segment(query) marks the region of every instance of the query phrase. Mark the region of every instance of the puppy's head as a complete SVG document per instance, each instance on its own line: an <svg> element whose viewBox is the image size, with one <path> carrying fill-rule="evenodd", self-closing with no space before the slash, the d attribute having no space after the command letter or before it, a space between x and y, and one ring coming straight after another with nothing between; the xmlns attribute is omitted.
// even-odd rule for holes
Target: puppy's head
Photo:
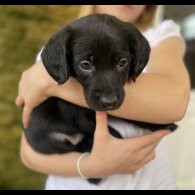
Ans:
<svg viewBox="0 0 195 195"><path fill-rule="evenodd" d="M51 77L60 84L63 84L71 76L75 77L80 82L83 87L86 100L90 107L94 110L102 111L116 109L120 107L124 99L124 84L129 79L135 81L146 65L149 59L150 49L148 42L136 28L131 24L123 22L112 16L106 15L96 14L84 17L68 25L53 35L46 45L42 53L42 61Z"/></svg>

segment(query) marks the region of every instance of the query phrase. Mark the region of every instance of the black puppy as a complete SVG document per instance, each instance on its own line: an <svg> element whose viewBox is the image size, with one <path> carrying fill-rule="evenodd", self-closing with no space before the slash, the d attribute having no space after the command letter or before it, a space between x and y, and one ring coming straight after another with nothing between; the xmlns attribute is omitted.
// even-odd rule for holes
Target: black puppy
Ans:
<svg viewBox="0 0 195 195"><path fill-rule="evenodd" d="M96 124L95 119L95 111L103 111L116 109L120 107L124 99L124 85L128 79L136 80L148 62L150 52L150 48L148 42L136 28L131 24L123 22L112 16L106 15L95 14L80 19L66 26L56 33L52 37L45 46L41 55L44 66L52 78L60 84L65 83L69 76L76 78L83 88L86 101L91 109L84 108L70 103L66 101L56 98L50 98L39 106L35 108L31 115L29 127L25 132L28 141L33 148L37 151L45 154L60 153L64 153L72 151L86 152L90 152L93 144L93 137ZM139 126L153 130L157 130L163 128L175 129L177 127L173 124L165 125L158 125L146 123L136 122ZM116 137L121 138L120 134L109 126L110 133ZM91 179L90 182L97 183L101 180L95 180Z"/></svg>

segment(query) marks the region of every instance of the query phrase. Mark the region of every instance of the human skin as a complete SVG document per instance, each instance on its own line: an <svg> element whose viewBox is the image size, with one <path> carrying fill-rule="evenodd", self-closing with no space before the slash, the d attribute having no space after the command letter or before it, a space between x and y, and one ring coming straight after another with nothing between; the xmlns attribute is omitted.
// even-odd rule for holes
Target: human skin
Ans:
<svg viewBox="0 0 195 195"><path fill-rule="evenodd" d="M105 5L97 5L96 8L96 13L104 14L105 13L111 15L112 15L123 21L128 22L136 21L138 17L142 14L145 8L145 5Z"/></svg>
<svg viewBox="0 0 195 195"><path fill-rule="evenodd" d="M183 119L188 104L190 88L188 73L183 62L183 45L180 39L173 37L160 42L156 47L152 48L149 62L147 66L148 73L141 74L135 83L131 82L126 83L125 88L126 95L123 105L118 109L114 111L109 111L108 114L122 118L149 122L154 123L169 123ZM100 177L107 176L118 173L131 173L139 169L154 158L155 149L161 138L167 135L167 131L161 131L145 136L136 138L132 138L125 140L119 140L113 137L107 132L106 123L107 122L105 113L98 113L94 147L91 154L82 159L81 168L86 175L92 177ZM27 127L30 114L33 108L52 95L63 99L78 105L88 107L85 101L81 85L75 79L71 78L62 86L58 86L56 82L49 77L41 61L23 73L19 87L19 95L15 103L19 106L24 105L23 116L23 121L24 127ZM48 174L60 175L77 176L76 161L80 155L79 153L70 153L62 155L51 155L49 156L36 153L28 144L23 134L21 145L21 157L25 165L30 168L37 171ZM113 148L117 148L117 155L112 154ZM128 159L123 156L128 151ZM112 167L110 162L117 162ZM99 159L103 159L100 165ZM36 80L33 78L36 73ZM134 19L129 21L135 21Z"/></svg>
<svg viewBox="0 0 195 195"><path fill-rule="evenodd" d="M109 176L115 174L125 174L132 173L136 171L149 162L155 158L155 153L154 151L157 146L162 138L171 132L164 130L156 132L151 135L147 135L140 137L130 138L125 140L121 140L114 137L110 134L107 125L107 114L104 112L96 112L96 119L97 123L95 133L95 140L91 154L84 157L81 162L81 169L85 176L91 178L99 178ZM29 145L23 134L21 145L21 158L24 164L29 168L42 173L63 176L79 176L76 167L76 163L81 153L73 152L61 155L56 154L52 155L46 155L40 154L34 151ZM122 158L122 161L118 160Z"/></svg>

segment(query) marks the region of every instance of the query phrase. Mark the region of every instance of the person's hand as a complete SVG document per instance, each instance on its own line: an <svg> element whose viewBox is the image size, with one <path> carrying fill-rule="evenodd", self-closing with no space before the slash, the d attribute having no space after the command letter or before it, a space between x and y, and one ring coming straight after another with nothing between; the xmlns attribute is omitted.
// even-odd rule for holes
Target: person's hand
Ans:
<svg viewBox="0 0 195 195"><path fill-rule="evenodd" d="M39 62L35 64L30 68L27 70L23 72L19 85L18 95L15 102L18 107L23 107L23 125L25 129L26 127L27 129L30 116L31 113L33 109L41 103L48 98L47 91L50 85L55 84L57 84L53 80L48 74L42 63L42 61L39 61Z"/></svg>
<svg viewBox="0 0 195 195"><path fill-rule="evenodd" d="M149 162L155 158L155 149L163 137L171 132L167 130L162 130L148 135L126 139L118 139L112 136L109 132L107 125L107 114L103 112L96 112L96 128L94 138L94 143L93 147L92 152L81 161L81 169L86 176L93 178L99 178L116 174L127 174L132 173L136 171L141 168Z"/></svg>

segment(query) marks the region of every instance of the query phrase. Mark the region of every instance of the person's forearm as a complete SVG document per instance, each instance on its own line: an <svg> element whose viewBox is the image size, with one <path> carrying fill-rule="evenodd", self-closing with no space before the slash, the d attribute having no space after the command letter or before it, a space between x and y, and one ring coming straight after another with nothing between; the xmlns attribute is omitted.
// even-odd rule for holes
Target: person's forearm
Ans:
<svg viewBox="0 0 195 195"><path fill-rule="evenodd" d="M150 73L145 74L141 74L135 83L129 83L125 85L125 90L126 96L123 105L118 110L109 112L112 115L128 119L136 120L154 123L158 123L163 124L170 123L181 120L185 113L187 107L188 101L188 89L185 88L186 84L180 85L176 82L174 82L174 79L170 79L167 77L156 74Z"/></svg>
<svg viewBox="0 0 195 195"><path fill-rule="evenodd" d="M62 176L79 176L76 166L77 162L78 159L81 154L77 152L72 152L65 154L60 155L56 154L52 155L46 155L40 154L34 151L27 142L25 136L23 135L22 137L20 154L22 162L29 168L35 171L45 174L55 175ZM87 164L87 162L85 162L85 158L83 158L82 161L83 164L81 164L82 168L83 171L88 173L88 171L92 173L94 173L90 170L90 166L86 168Z"/></svg>
<svg viewBox="0 0 195 195"><path fill-rule="evenodd" d="M146 164L155 158L155 149L159 143L162 138L170 133L169 131L164 131L164 130L155 132L148 135L135 137L126 139L118 139L112 136L109 131L108 127L107 114L104 112L96 112L96 126L94 136L93 148L90 153L84 156L80 162L80 170L85 177L92 178L101 178L113 175L124 174L131 174L138 170ZM49 174L61 176L78 176L77 166L77 162L79 158L80 154L76 152L72 152L60 155L46 155L40 154L34 151L28 143L24 135L23 135L21 143L20 153L22 161L27 167L31 169L45 174Z"/></svg>
<svg viewBox="0 0 195 195"><path fill-rule="evenodd" d="M174 84L173 80L168 79L167 77L156 74L150 73L145 74L141 74L135 83L132 82L125 85L125 93L126 93L124 101L121 107L117 110L107 112L111 115L127 119L134 120L149 122L154 123L170 123L181 119L185 112L186 106L188 102L188 97L186 97L188 93L183 87L176 82ZM82 86L74 79L70 78L63 86L53 85L51 89L53 95L66 100L73 103L81 106L88 107L84 97Z"/></svg>

